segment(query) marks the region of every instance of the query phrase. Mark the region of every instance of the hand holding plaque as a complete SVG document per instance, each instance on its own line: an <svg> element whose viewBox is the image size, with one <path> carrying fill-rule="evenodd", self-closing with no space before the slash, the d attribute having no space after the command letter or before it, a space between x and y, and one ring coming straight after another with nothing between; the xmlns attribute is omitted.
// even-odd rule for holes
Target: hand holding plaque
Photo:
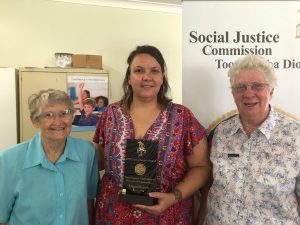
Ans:
<svg viewBox="0 0 300 225"><path fill-rule="evenodd" d="M127 142L126 149L125 164L123 184L123 188L119 196L119 201L133 204L152 205L157 204L157 199L149 197L148 194L150 192L156 191L156 173L157 155L158 141L153 141L132 139L128 139Z"/></svg>

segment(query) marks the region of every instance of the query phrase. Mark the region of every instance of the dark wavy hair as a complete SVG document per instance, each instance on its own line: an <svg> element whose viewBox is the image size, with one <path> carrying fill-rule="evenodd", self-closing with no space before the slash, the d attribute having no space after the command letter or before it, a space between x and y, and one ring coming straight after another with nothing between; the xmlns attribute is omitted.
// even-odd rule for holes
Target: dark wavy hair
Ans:
<svg viewBox="0 0 300 225"><path fill-rule="evenodd" d="M131 104L133 100L133 91L131 85L129 85L130 73L130 68L133 60L137 55L142 54L147 54L151 56L156 59L156 60L159 64L160 65L163 76L163 82L158 93L157 98L158 103L163 107L161 108L165 108L172 99L168 98L167 94L170 88L168 81L167 74L167 70L165 61L161 53L156 47L149 45L144 45L142 46L137 46L135 50L131 52L127 60L128 65L125 77L123 81L123 90L124 94L122 98L124 111L128 111L130 108Z"/></svg>
<svg viewBox="0 0 300 225"><path fill-rule="evenodd" d="M108 106L108 98L104 96L98 96L95 98L96 104L97 104L100 98L101 100L102 98L104 105L104 106Z"/></svg>

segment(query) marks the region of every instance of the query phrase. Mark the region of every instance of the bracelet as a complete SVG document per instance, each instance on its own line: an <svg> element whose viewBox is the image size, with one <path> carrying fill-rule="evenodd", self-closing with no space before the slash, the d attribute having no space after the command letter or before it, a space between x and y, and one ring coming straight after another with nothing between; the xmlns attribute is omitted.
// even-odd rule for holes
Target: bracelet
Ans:
<svg viewBox="0 0 300 225"><path fill-rule="evenodd" d="M176 202L178 202L182 200L182 192L178 189L174 189L173 193L175 197Z"/></svg>

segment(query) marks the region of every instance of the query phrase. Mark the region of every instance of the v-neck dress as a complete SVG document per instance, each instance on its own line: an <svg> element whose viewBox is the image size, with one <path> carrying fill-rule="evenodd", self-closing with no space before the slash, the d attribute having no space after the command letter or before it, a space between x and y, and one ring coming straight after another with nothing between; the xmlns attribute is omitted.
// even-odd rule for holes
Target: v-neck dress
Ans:
<svg viewBox="0 0 300 225"><path fill-rule="evenodd" d="M157 216L135 207L127 203L118 203L118 193L122 189L124 169L124 163L126 152L126 143L127 139L134 139L135 135L133 123L132 119L128 113L123 112L122 107L122 102L117 102L108 106L98 123L93 141L103 146L104 150L104 158L105 172L98 190L96 202L96 224L133 224L137 225L170 224L193 224L193 197L187 198L165 210L163 213ZM189 109L182 105L173 103L169 103L167 107L162 111L148 130L142 140L154 140L158 141L156 178L158 192L171 192L174 188L184 177L188 170L188 166L185 160L185 156L191 153L195 145L206 136L206 132L202 125L196 119Z"/></svg>

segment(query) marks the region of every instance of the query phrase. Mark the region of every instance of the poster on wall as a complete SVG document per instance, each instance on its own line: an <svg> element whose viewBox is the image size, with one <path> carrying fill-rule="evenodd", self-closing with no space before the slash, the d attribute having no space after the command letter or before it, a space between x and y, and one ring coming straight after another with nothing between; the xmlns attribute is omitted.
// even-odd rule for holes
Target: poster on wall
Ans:
<svg viewBox="0 0 300 225"><path fill-rule="evenodd" d="M75 116L73 122L73 126L72 131L87 131L94 130L99 118L105 109L108 103L108 94L109 92L108 77L94 76L88 76L68 75L68 91L74 106L76 110Z"/></svg>
<svg viewBox="0 0 300 225"><path fill-rule="evenodd" d="M296 118L300 118L300 105L294 101L300 98L300 15L300 1L183 1L183 104L189 107L202 124L207 128L220 118L236 109L231 92L229 80L227 73L232 63L237 59L249 54L263 55L273 66L277 77L277 82L271 104Z"/></svg>

